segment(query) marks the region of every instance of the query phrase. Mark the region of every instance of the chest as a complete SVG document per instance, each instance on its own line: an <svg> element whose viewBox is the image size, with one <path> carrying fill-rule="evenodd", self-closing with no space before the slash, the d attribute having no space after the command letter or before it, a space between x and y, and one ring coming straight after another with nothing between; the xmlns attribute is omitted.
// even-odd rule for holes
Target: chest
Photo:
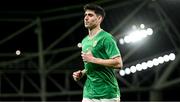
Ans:
<svg viewBox="0 0 180 102"><path fill-rule="evenodd" d="M82 42L82 51L86 53L90 52L88 51L93 52L98 52L102 50L103 50L103 43L102 39L98 38L100 39L89 39L91 40L87 39L86 40Z"/></svg>

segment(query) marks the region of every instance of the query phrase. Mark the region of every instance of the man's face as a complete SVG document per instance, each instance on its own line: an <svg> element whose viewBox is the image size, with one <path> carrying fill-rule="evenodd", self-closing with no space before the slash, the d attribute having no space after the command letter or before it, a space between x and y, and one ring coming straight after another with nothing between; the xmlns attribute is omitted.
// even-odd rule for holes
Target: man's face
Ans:
<svg viewBox="0 0 180 102"><path fill-rule="evenodd" d="M91 29L95 28L96 26L100 24L102 17L98 15L96 15L94 11L90 10L86 10L84 14L84 24L86 28Z"/></svg>

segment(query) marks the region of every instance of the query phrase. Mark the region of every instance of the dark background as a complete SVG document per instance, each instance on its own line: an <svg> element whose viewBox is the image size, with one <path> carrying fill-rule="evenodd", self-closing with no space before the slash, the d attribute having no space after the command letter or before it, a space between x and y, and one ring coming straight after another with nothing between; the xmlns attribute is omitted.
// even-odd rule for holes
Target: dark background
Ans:
<svg viewBox="0 0 180 102"><path fill-rule="evenodd" d="M137 63L173 52L176 56L175 62L171 61L147 70L124 76L120 76L117 71L117 77L121 91L122 96L121 101L179 101L180 99L178 93L180 90L179 80L180 76L179 63L179 56L178 58L180 43L180 36L179 31L180 25L179 21L180 15L180 0L35 0L7 0L5 1L1 1L0 6L0 81L0 100L5 101L38 101L42 100L53 101L80 101L82 98L82 88L85 78L84 78L78 83L73 81L72 77L72 72L83 68L83 64L80 55L81 50L76 45L87 35L87 31L84 27L82 22L83 18L83 5L87 3L97 3L106 9L106 17L102 25L103 29L111 33L116 38L123 60L124 68L128 67ZM143 23L147 27L151 27L154 31L153 35L140 42L133 44L127 44L121 45L118 40L126 35L126 32L134 25L138 26ZM168 86L163 88L153 88L162 76L166 75L169 68L173 69L167 77L166 82L171 82L174 80L173 84L168 84ZM21 51L21 55L18 57L15 53L16 49ZM155 94L156 98L152 98L150 94ZM133 86L138 86L138 88L133 88ZM130 83L129 87L126 82ZM162 12L158 12L158 10L162 10Z"/></svg>

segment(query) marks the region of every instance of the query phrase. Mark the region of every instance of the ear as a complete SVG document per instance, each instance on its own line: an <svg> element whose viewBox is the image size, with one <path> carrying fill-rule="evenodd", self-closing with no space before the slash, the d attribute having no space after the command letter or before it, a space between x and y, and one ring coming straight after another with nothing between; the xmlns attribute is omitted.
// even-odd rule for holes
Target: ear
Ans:
<svg viewBox="0 0 180 102"><path fill-rule="evenodd" d="M103 17L102 19L102 16L98 16L98 20L101 21L102 21Z"/></svg>

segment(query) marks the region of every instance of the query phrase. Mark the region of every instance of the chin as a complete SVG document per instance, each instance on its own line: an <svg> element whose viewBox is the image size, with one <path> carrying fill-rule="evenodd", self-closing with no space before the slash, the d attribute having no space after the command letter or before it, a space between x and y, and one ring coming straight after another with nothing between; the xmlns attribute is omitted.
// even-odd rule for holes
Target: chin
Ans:
<svg viewBox="0 0 180 102"><path fill-rule="evenodd" d="M85 25L85 28L91 28L87 25Z"/></svg>

